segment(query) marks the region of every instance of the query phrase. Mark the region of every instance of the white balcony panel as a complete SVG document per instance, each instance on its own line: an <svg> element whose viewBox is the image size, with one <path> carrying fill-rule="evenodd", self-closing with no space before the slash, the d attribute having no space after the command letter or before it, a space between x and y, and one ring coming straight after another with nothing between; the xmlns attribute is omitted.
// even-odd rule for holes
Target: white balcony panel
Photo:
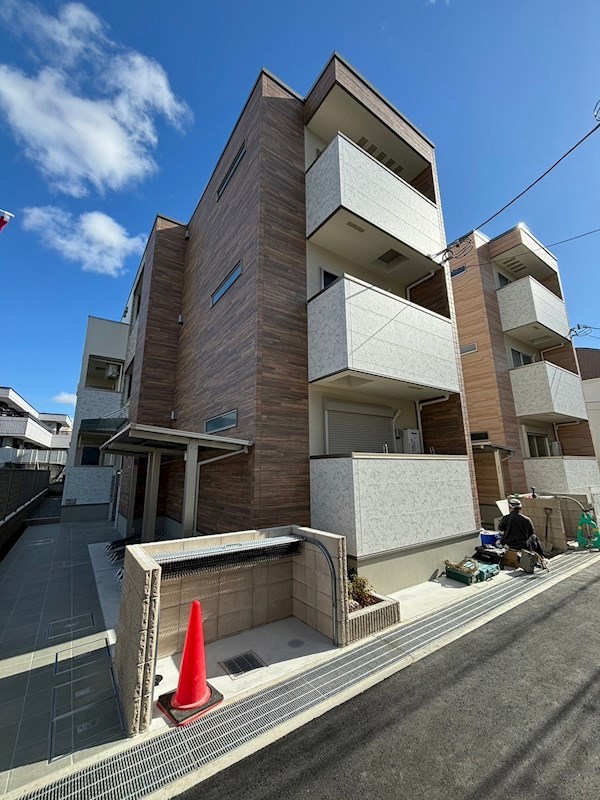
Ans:
<svg viewBox="0 0 600 800"><path fill-rule="evenodd" d="M376 455L356 453L344 458L315 458L311 460L311 510L313 527L346 536L348 553L356 557L363 557L427 543L472 532L476 527L468 462L467 456L440 456Z"/></svg>
<svg viewBox="0 0 600 800"><path fill-rule="evenodd" d="M0 437L7 436L13 436L44 447L50 447L52 442L53 436L49 430L35 420L27 417L0 417Z"/></svg>
<svg viewBox="0 0 600 800"><path fill-rule="evenodd" d="M309 382L347 370L435 388L453 392L459 391L458 366L451 321L437 314L357 279L345 276L308 303Z"/></svg>
<svg viewBox="0 0 600 800"><path fill-rule="evenodd" d="M54 449L62 449L66 450L69 448L71 439L71 433L66 434L52 435L50 447Z"/></svg>
<svg viewBox="0 0 600 800"><path fill-rule="evenodd" d="M435 204L359 147L339 133L309 170L306 176L307 239L339 208L344 208L398 240L408 245L424 255L431 255L443 249L444 245L438 210Z"/></svg>
<svg viewBox="0 0 600 800"><path fill-rule="evenodd" d="M588 419L581 381L578 375L545 361L511 369L510 374L516 413L517 417L538 419L553 422L574 419Z"/></svg>
<svg viewBox="0 0 600 800"><path fill-rule="evenodd" d="M545 347L559 343L568 337L569 327L565 304L561 299L531 276L527 276L500 289L497 293L503 332L509 332L518 339Z"/></svg>
<svg viewBox="0 0 600 800"><path fill-rule="evenodd" d="M547 457L545 458L536 458L524 459L525 473L528 487L535 487L538 492L564 494L574 494L587 495L591 487L600 487L600 472L597 460L592 457Z"/></svg>
<svg viewBox="0 0 600 800"><path fill-rule="evenodd" d="M63 494L63 506L67 500L75 500L77 505L110 503L112 481L116 470L109 466L76 466L67 469Z"/></svg>

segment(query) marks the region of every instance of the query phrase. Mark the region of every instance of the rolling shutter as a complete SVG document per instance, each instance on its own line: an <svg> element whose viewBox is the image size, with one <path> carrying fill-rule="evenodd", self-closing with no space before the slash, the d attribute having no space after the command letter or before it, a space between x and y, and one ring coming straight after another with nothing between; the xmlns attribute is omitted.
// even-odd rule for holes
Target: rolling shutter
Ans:
<svg viewBox="0 0 600 800"><path fill-rule="evenodd" d="M328 409L326 412L327 416L327 423L328 443L327 451L329 455L357 452L382 453L386 444L390 453L396 452L392 427L392 417L372 414Z"/></svg>

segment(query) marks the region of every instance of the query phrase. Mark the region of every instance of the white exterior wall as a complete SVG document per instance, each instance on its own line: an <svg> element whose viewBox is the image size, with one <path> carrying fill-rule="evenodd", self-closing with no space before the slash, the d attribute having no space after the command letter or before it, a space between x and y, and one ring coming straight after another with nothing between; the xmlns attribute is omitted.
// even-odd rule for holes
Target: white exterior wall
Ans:
<svg viewBox="0 0 600 800"><path fill-rule="evenodd" d="M106 417L116 413L120 410L122 398L121 393L107 390L84 388L79 388L77 395L77 402L74 423L74 432L72 440L73 446L69 449L68 466L74 466L81 419L94 419Z"/></svg>
<svg viewBox="0 0 600 800"><path fill-rule="evenodd" d="M570 328L567 316L565 303L552 292L532 277L528 276L503 287L497 293L503 331L507 332L532 323L538 323L555 332L566 339Z"/></svg>
<svg viewBox="0 0 600 800"><path fill-rule="evenodd" d="M451 321L437 314L356 279L347 276L310 301L308 305L309 382L348 369L454 392L459 392L458 366Z"/></svg>
<svg viewBox="0 0 600 800"><path fill-rule="evenodd" d="M85 384L89 356L104 357L108 360L125 361L129 325L124 323L89 316L83 355L79 384L82 388Z"/></svg>
<svg viewBox="0 0 600 800"><path fill-rule="evenodd" d="M33 419L25 417L0 417L0 438L5 436L21 438L45 448L50 448L52 445L53 436L47 428Z"/></svg>
<svg viewBox="0 0 600 800"><path fill-rule="evenodd" d="M415 456L355 454L347 458L321 458L311 460L311 510L313 527L347 536L348 554L357 557L364 557L461 535L475 530L475 519L467 456Z"/></svg>
<svg viewBox="0 0 600 800"><path fill-rule="evenodd" d="M329 216L342 206L425 255L431 255L440 251L444 245L437 206L397 175L393 173L359 147L342 135L338 135L306 174L306 213L308 238Z"/></svg>
<svg viewBox="0 0 600 800"><path fill-rule="evenodd" d="M517 417L528 417L551 413L558 414L577 419L587 419L587 415L581 381L578 375L547 362L539 362L510 370L510 376Z"/></svg>
<svg viewBox="0 0 600 800"><path fill-rule="evenodd" d="M116 470L112 467L96 466L78 466L69 468L66 474L63 496L63 507L69 500L76 499L76 505L103 504L110 502L110 495L111 483Z"/></svg>
<svg viewBox="0 0 600 800"><path fill-rule="evenodd" d="M592 457L566 457L553 457L524 459L524 463L527 485L535 487L539 492L548 492L562 494L588 494L591 487L596 487L600 485L600 472L597 460Z"/></svg>

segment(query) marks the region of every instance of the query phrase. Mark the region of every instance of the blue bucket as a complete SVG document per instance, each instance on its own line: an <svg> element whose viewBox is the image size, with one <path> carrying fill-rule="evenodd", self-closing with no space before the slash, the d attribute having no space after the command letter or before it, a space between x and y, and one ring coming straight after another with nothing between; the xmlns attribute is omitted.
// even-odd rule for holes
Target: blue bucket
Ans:
<svg viewBox="0 0 600 800"><path fill-rule="evenodd" d="M481 532L480 536L482 545L489 545L496 546L497 537L500 535L496 532Z"/></svg>

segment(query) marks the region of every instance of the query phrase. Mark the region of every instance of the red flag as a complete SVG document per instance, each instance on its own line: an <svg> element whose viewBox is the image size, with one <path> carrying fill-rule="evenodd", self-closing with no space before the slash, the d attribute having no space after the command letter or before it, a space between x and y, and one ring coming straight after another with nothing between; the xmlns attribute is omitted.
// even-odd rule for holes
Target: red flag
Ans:
<svg viewBox="0 0 600 800"><path fill-rule="evenodd" d="M0 232L7 225L10 220L14 215L9 212L0 209Z"/></svg>

